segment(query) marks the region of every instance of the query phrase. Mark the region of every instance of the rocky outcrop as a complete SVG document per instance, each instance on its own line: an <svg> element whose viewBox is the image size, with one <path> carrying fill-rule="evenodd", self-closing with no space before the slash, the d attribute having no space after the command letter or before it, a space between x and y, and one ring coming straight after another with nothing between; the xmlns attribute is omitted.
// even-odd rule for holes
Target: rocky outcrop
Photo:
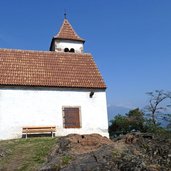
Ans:
<svg viewBox="0 0 171 171"><path fill-rule="evenodd" d="M59 171L57 170L64 171L168 171L171 167L171 140L167 139L155 139L152 135L144 134L128 134L112 141L112 140L101 136L97 134L85 135L78 135L74 134L59 138L59 140L52 152L49 156L47 161L44 165L40 170L43 171Z"/></svg>

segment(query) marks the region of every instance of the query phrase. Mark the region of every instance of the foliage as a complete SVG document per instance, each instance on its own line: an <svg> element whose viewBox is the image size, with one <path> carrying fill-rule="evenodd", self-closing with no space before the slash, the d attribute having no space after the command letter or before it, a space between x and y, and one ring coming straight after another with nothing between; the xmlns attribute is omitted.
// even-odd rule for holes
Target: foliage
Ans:
<svg viewBox="0 0 171 171"><path fill-rule="evenodd" d="M135 108L137 109L130 110L129 113L123 116L119 114L115 116L113 120L111 121L111 125L109 127L109 134L112 135L116 136L120 134L125 134L132 131L143 131L144 127L143 125L144 123L144 114L143 112L138 109L140 108Z"/></svg>
<svg viewBox="0 0 171 171"><path fill-rule="evenodd" d="M122 133L123 134L127 134L125 133L129 132L129 121L128 121L126 116L123 116L119 114L115 116L115 118L110 122L112 123L109 127L109 133L111 134L115 133L114 134L118 135Z"/></svg>
<svg viewBox="0 0 171 171"><path fill-rule="evenodd" d="M144 113L140 110L137 108L138 109L130 110L128 114L126 114L123 116L119 114L115 116L113 120L112 119L111 124L109 127L109 133L111 137L116 137L122 134L126 134L130 132L137 131L143 132L146 133L152 133L158 136L167 138L171 138L171 129L167 128L163 128L160 124L154 124L152 120L153 119L148 119L144 117ZM169 115L170 117L171 120L171 115Z"/></svg>
<svg viewBox="0 0 171 171"><path fill-rule="evenodd" d="M156 135L157 136L165 138L171 138L171 130L168 129L160 126L160 124L153 124L153 123L150 119L146 119L144 125L144 132L152 133Z"/></svg>
<svg viewBox="0 0 171 171"><path fill-rule="evenodd" d="M130 130L134 130L136 131L140 130L138 131L143 131L144 127L144 113L138 108L137 108L133 110L130 110L128 114L125 115L127 116L130 123L130 128L131 126Z"/></svg>

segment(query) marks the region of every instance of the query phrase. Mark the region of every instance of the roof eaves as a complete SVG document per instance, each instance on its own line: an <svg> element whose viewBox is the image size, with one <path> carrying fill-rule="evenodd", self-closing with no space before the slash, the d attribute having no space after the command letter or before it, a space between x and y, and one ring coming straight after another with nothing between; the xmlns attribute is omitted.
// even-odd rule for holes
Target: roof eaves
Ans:
<svg viewBox="0 0 171 171"><path fill-rule="evenodd" d="M38 85L24 84L4 84L0 83L0 86L12 86L16 87L14 86L18 87L16 86L27 87L42 87L57 88L67 88L82 89L97 89L106 90L107 89L106 85L105 87L93 87L89 86L91 87L76 86L55 86L51 85L53 86L49 85Z"/></svg>
<svg viewBox="0 0 171 171"><path fill-rule="evenodd" d="M53 42L54 39L59 40L68 40L77 41L85 43L85 40L80 38L80 39L66 38L65 38L54 36L52 40Z"/></svg>

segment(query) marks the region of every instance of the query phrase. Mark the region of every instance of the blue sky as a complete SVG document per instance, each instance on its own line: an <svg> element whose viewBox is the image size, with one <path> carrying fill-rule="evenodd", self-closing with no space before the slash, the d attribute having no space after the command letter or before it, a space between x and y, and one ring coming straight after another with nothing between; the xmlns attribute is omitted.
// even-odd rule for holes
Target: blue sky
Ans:
<svg viewBox="0 0 171 171"><path fill-rule="evenodd" d="M131 108L136 107L142 107L146 105L148 97L144 93L158 89L171 90L171 4L171 0L83 0L76 0L72 1L66 0L31 0L27 1L19 0L2 0L0 3L0 48L7 48L39 50L48 50L50 45L51 39L59 30L64 18L64 11L66 10L68 19L77 33L86 40L85 45L85 52L91 52L106 82L108 88L107 93L108 105L122 106Z"/></svg>

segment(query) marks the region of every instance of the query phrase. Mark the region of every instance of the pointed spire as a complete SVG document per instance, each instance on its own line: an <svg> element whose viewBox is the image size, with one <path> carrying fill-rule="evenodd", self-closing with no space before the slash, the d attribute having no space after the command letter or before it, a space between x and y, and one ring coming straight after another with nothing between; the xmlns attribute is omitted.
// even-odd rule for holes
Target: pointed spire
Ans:
<svg viewBox="0 0 171 171"><path fill-rule="evenodd" d="M56 36L53 37L57 39L73 40L84 42L85 42L85 40L78 36L76 32L74 30L69 22L66 18L66 11L64 14L64 18L65 17L62 25L59 32Z"/></svg>

